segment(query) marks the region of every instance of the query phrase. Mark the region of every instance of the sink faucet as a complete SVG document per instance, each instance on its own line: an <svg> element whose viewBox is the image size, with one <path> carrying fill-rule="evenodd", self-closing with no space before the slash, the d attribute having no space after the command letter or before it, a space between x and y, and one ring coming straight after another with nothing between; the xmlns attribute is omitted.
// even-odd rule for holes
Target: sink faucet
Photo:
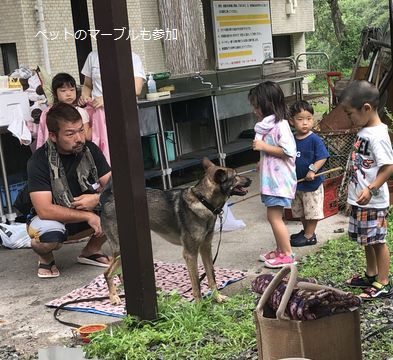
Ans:
<svg viewBox="0 0 393 360"><path fill-rule="evenodd" d="M201 72L196 72L196 74L192 77L195 79L196 79L200 80L202 85L209 85L211 89L212 87L213 89L213 84L210 82L205 81L205 80L201 74Z"/></svg>

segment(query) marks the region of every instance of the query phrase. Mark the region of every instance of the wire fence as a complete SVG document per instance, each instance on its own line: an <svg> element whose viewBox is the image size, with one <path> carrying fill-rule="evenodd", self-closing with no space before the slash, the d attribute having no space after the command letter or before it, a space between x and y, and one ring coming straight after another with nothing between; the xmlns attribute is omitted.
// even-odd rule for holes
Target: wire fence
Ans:
<svg viewBox="0 0 393 360"><path fill-rule="evenodd" d="M338 201L340 209L344 209L346 204L347 196L348 172L348 165L350 153L351 153L356 136L356 130L349 129L349 130L332 131L328 133L320 132L315 133L324 141L325 145L329 152L330 156L325 165L325 169L332 169L340 166L342 169L340 173L331 173L325 177L330 178L336 177L342 175L342 180L337 192Z"/></svg>

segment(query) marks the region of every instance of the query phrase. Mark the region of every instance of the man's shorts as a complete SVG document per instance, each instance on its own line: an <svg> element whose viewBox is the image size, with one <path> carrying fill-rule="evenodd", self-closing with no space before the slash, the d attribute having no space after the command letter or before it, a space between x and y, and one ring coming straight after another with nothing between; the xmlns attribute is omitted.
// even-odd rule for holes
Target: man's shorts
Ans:
<svg viewBox="0 0 393 360"><path fill-rule="evenodd" d="M27 222L27 232L31 238L35 238L44 243L63 243L67 238L67 237L78 233L82 231L90 228L87 222L67 224L64 224L60 222L51 220L43 220L38 217L39 216L35 216Z"/></svg>
<svg viewBox="0 0 393 360"><path fill-rule="evenodd" d="M324 189L322 183L316 190L312 192L296 191L295 198L292 203L291 209L293 217L303 217L307 220L320 220L324 218L323 206L324 202Z"/></svg>
<svg viewBox="0 0 393 360"><path fill-rule="evenodd" d="M360 245L372 245L385 243L385 237L387 233L387 222L386 218L388 213L388 208L379 209L369 208L364 208L356 206L352 206L351 213L350 212L348 233L349 237Z"/></svg>

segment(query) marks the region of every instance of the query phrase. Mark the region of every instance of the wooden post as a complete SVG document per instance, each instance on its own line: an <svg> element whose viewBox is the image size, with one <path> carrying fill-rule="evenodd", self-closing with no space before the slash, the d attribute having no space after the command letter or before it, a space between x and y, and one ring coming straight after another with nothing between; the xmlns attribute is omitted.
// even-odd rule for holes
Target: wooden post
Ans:
<svg viewBox="0 0 393 360"><path fill-rule="evenodd" d="M126 40L129 28L127 12L126 0L93 0L95 24L100 31L97 40L104 97L105 110L112 165L118 227L122 261L127 313L151 320L156 318L156 291L145 187L144 170L138 119L138 115L134 84L130 40ZM113 40L120 35L118 29L126 28L125 34L117 40Z"/></svg>
<svg viewBox="0 0 393 360"><path fill-rule="evenodd" d="M79 74L80 83L83 84L84 76L80 73L83 67L86 59L92 48L89 23L88 10L86 0L71 0L71 6L74 29L74 32L81 30L85 31L87 36L85 39L85 33L79 39L75 39Z"/></svg>

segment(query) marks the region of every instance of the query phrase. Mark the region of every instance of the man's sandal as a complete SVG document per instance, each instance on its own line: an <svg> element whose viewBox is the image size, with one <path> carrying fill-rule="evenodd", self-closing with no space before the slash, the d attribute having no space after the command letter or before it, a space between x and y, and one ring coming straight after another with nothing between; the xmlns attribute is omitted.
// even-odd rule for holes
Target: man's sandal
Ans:
<svg viewBox="0 0 393 360"><path fill-rule="evenodd" d="M81 264L90 265L101 267L108 268L110 264L109 263L110 259L108 255L104 254L96 253L98 254L93 254L89 256L85 256L81 255L77 257L77 262ZM99 259L103 259L103 258L107 259L108 263L106 263L99 261Z"/></svg>
<svg viewBox="0 0 393 360"><path fill-rule="evenodd" d="M393 294L393 288L391 284L389 283L385 285L382 284L376 281L374 281L371 286L365 289L364 289L363 293L359 295L361 299L366 301L376 299L391 297Z"/></svg>
<svg viewBox="0 0 393 360"><path fill-rule="evenodd" d="M52 271L53 266L55 266L55 260L52 260L49 264L45 264L40 262L38 264L38 269L42 269L49 270L50 272L50 274L41 274L38 272L37 271L37 276L40 278L55 278L59 276L60 274L60 273L57 268L57 271Z"/></svg>
<svg viewBox="0 0 393 360"><path fill-rule="evenodd" d="M368 288L369 287L376 281L377 275L371 276L367 275L366 271L363 277L357 274L353 275L350 279L347 280L345 284L350 287Z"/></svg>

